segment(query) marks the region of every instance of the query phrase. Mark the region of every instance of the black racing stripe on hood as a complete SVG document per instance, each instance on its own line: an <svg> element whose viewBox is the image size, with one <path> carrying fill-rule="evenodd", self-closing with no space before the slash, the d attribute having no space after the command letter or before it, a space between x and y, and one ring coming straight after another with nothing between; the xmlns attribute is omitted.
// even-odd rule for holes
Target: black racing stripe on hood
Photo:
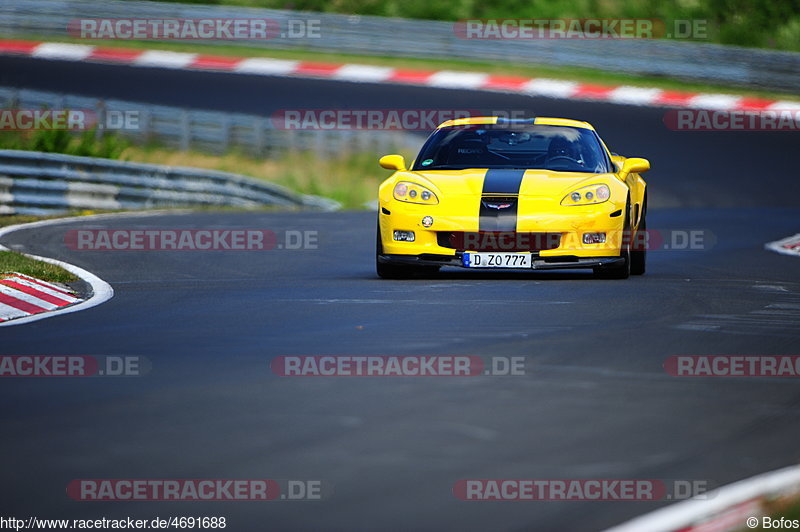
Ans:
<svg viewBox="0 0 800 532"><path fill-rule="evenodd" d="M521 184L525 171L524 169L490 169L485 173L482 194L487 195L493 194L514 195L519 194Z"/></svg>
<svg viewBox="0 0 800 532"><path fill-rule="evenodd" d="M511 232L516 231L518 196L525 170L497 169L490 169L485 173L479 215L479 228L480 232L489 231ZM504 198L494 197L493 196L504 195L511 196Z"/></svg>

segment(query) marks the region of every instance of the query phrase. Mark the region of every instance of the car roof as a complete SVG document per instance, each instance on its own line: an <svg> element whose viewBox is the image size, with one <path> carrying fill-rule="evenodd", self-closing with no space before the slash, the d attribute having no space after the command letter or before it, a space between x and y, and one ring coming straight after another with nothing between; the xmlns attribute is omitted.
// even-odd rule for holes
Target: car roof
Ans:
<svg viewBox="0 0 800 532"><path fill-rule="evenodd" d="M502 117L492 116L486 116L484 117L473 117L450 120L444 122L436 128L439 129L450 127L467 125L498 124L506 124L510 125L519 124L529 124L578 127L585 129L594 130L593 126L587 122L569 119L548 117L541 117L521 119L510 119Z"/></svg>

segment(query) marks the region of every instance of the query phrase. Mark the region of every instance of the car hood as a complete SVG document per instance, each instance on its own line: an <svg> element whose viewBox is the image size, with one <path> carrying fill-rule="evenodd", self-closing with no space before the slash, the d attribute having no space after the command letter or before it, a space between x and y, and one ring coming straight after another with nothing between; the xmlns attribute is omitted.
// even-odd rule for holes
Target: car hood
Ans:
<svg viewBox="0 0 800 532"><path fill-rule="evenodd" d="M426 181L434 185L436 191L446 196L459 195L472 195L477 196L489 194L498 195L519 195L533 197L552 197L565 194L582 183L588 185L599 180L604 181L613 174L602 174L571 172L560 172L548 170L466 169L464 170L444 170L417 172L407 171L396 174L397 180L409 180L426 186Z"/></svg>

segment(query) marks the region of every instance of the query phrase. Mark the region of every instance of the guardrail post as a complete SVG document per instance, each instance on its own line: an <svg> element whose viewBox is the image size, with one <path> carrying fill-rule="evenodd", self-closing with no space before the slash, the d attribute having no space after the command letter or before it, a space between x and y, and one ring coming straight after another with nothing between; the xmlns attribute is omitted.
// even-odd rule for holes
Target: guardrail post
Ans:
<svg viewBox="0 0 800 532"><path fill-rule="evenodd" d="M258 117L253 119L254 137L254 152L258 157L263 153L265 146L265 137L264 133L265 125L265 119Z"/></svg>
<svg viewBox="0 0 800 532"><path fill-rule="evenodd" d="M190 147L191 141L191 132L189 112L183 109L180 114L180 140L179 138L180 149L183 151L188 151Z"/></svg>
<svg viewBox="0 0 800 532"><path fill-rule="evenodd" d="M20 103L19 90L14 87L11 94L8 106L11 109L15 109L19 108Z"/></svg>
<svg viewBox="0 0 800 532"><path fill-rule="evenodd" d="M151 128L151 116L149 110L144 109L140 111L139 118L139 129L141 141L145 143L149 143L151 139L150 140Z"/></svg>
<svg viewBox="0 0 800 532"><path fill-rule="evenodd" d="M230 116L226 114L221 117L220 125L221 139L220 145L221 149L221 153L226 153L228 150L231 143L230 135L231 131Z"/></svg>
<svg viewBox="0 0 800 532"><path fill-rule="evenodd" d="M106 103L102 100L98 100L96 103L97 123L95 131L95 138L99 139L106 134L105 129L105 125L107 124L106 117L107 116L106 109Z"/></svg>

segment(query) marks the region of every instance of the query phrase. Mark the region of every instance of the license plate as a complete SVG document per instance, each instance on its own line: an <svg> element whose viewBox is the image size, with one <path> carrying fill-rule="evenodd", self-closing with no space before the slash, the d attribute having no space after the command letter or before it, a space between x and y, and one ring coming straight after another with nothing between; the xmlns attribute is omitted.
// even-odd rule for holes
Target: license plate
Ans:
<svg viewBox="0 0 800 532"><path fill-rule="evenodd" d="M465 252L462 257L462 262L465 267L474 268L532 268L532 254L528 253L509 253Z"/></svg>

